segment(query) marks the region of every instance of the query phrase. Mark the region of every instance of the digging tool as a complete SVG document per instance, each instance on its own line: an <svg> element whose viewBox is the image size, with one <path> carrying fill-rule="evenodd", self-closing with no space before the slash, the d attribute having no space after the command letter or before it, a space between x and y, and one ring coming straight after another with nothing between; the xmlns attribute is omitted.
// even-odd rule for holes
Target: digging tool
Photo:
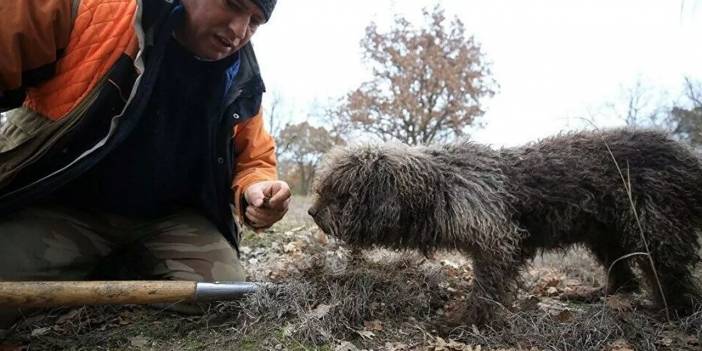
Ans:
<svg viewBox="0 0 702 351"><path fill-rule="evenodd" d="M139 304L216 301L233 299L257 291L262 285L261 283L243 282L222 282L208 283L189 281L39 281L32 282L0 282L0 307L48 307L82 305L115 304Z"/></svg>

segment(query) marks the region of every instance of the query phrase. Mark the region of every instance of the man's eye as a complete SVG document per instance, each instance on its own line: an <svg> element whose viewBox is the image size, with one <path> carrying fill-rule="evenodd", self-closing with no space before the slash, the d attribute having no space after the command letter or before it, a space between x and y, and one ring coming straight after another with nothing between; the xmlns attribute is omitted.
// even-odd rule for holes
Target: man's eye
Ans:
<svg viewBox="0 0 702 351"><path fill-rule="evenodd" d="M251 27L256 28L265 22L264 21L261 17L255 16L251 18L250 25Z"/></svg>
<svg viewBox="0 0 702 351"><path fill-rule="evenodd" d="M238 0L226 0L227 6L233 11L240 12L244 12L248 9ZM252 16L249 22L249 26L251 29L255 29L264 23L264 19L259 16Z"/></svg>
<svg viewBox="0 0 702 351"><path fill-rule="evenodd" d="M239 1L232 0L228 0L227 3L230 8L234 10L239 11L243 10L243 7L237 2Z"/></svg>

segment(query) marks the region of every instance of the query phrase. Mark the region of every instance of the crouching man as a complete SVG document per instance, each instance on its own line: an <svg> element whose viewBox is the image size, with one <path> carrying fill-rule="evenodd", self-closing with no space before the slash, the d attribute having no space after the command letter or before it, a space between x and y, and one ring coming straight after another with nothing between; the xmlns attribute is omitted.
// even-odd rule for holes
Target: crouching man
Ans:
<svg viewBox="0 0 702 351"><path fill-rule="evenodd" d="M0 280L158 279L163 280L233 281L247 278L238 260L239 222L261 231L285 216L290 199L289 185L277 179L273 138L264 130L261 103L264 86L250 40L258 28L270 19L276 0L3 0L0 4L0 111L7 111L7 121L0 126L0 258ZM9 321L17 315L11 311L1 311L0 318Z"/></svg>

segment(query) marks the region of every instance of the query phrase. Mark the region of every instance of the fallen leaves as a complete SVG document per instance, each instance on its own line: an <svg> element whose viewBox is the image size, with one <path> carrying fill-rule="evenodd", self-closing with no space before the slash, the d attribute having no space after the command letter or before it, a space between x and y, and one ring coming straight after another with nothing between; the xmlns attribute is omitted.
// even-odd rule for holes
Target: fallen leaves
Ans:
<svg viewBox="0 0 702 351"><path fill-rule="evenodd" d="M562 323L569 322L573 320L574 316L573 312L569 310L563 310L555 314L554 318L558 321Z"/></svg>
<svg viewBox="0 0 702 351"><path fill-rule="evenodd" d="M450 339L447 341L440 337L437 337L434 341L428 348L429 351L482 351L482 347L480 345L474 346L469 345L456 341Z"/></svg>
<svg viewBox="0 0 702 351"><path fill-rule="evenodd" d="M366 330L355 331L361 338L368 340L372 339L376 336L374 332Z"/></svg>
<svg viewBox="0 0 702 351"><path fill-rule="evenodd" d="M149 339L141 335L139 335L129 338L128 338L130 345L134 347L141 348L146 347L149 343Z"/></svg>
<svg viewBox="0 0 702 351"><path fill-rule="evenodd" d="M34 337L41 336L46 334L52 330L53 326L48 326L50 327L44 327L33 329L31 332L31 336Z"/></svg>
<svg viewBox="0 0 702 351"><path fill-rule="evenodd" d="M355 345L350 342L346 341L345 341L343 342L342 342L334 348L334 351L359 351L359 350Z"/></svg>
<svg viewBox="0 0 702 351"><path fill-rule="evenodd" d="M384 323L379 320L374 320L370 321L364 321L364 328L365 330L374 331L383 331L384 329L383 324Z"/></svg>
<svg viewBox="0 0 702 351"><path fill-rule="evenodd" d="M305 246L304 242L297 240L299 241L293 241L288 243L283 246L283 251L287 254L299 254L302 252L302 248Z"/></svg>
<svg viewBox="0 0 702 351"><path fill-rule="evenodd" d="M366 340L370 340L376 337L376 332L381 332L384 330L383 323L379 320L373 320L369 321L363 321L364 326L364 330L357 330L356 332L361 338Z"/></svg>
<svg viewBox="0 0 702 351"><path fill-rule="evenodd" d="M330 311L333 306L325 304L319 304L312 310L307 314L308 317L312 317L314 318L321 319L327 315Z"/></svg>
<svg viewBox="0 0 702 351"><path fill-rule="evenodd" d="M631 301L625 298L620 295L611 295L606 298L606 303L609 308L614 311L620 312L631 312L634 308Z"/></svg>
<svg viewBox="0 0 702 351"><path fill-rule="evenodd" d="M430 323L460 313L472 288L473 271L467 258L461 255L438 253L434 260L420 258L398 268L401 272L422 272L422 274L398 275L415 278L440 277L439 283L426 284L410 291L411 302L433 300L413 315L395 313L392 305L407 304L397 299L371 299L352 323L338 319L349 315L342 300L350 294L337 294L335 299L327 298L329 285L323 284L315 289L303 290L315 297L302 299L298 309L287 309L288 295L276 296L282 302L270 321L262 319L260 314L251 314L256 323L247 325L231 319L227 327L207 323L209 330L192 322L180 322L181 332L200 340L242 340L241 335L247 336L263 330L266 338L276 338L269 346L254 345L254 349L292 350L303 344L335 351L529 351L558 349L554 340L563 335L564 342L580 345L579 341L592 337L600 349L608 351L629 351L639 348L636 339L626 339L614 324L601 325L599 313L596 320L588 320L593 306L599 311L621 311L628 316L635 316L636 310L624 296L597 297L598 289L564 269L563 264L534 265L526 275L514 308L514 324L539 323L540 328L506 330L498 336L484 329L466 326L463 333L442 334ZM352 261L350 251L314 227L307 225L254 237L240 247L242 262L251 274L251 280L293 282L313 263L324 265L328 277L342 276L352 268L369 273L372 281L378 282L391 275L388 263L408 254L378 250L361 252L358 261ZM138 314L139 309L125 308L107 313L95 313L94 309L76 309L56 311L48 326L42 316L22 331L28 340L43 342L74 338L74 335L116 335L112 330L130 330L121 334L119 349L174 349L179 337L169 331L166 337L144 333L144 327L134 328L135 324L158 330L160 321L172 317L162 313ZM701 343L697 333L692 335L673 324L668 331L650 340L661 350L698 350ZM592 296L597 305L573 304L579 296ZM639 333L649 335L653 321L644 320ZM398 286L417 286L417 280L402 279ZM318 276L310 274L303 281L315 283ZM4 348L0 347L0 351L19 351L23 348ZM523 345L537 345L543 349L528 349ZM596 327L600 329L590 333L581 331ZM345 279L332 285L344 287ZM154 319L147 324L143 323L145 317ZM302 331L307 333L307 339L301 339ZM579 272L590 266L578 267ZM520 334L526 330L535 334ZM507 348L522 343L522 347ZM559 329L567 332L558 335Z"/></svg>
<svg viewBox="0 0 702 351"><path fill-rule="evenodd" d="M610 344L608 350L611 351L635 351L635 350L626 340L622 339L618 339L616 340Z"/></svg>

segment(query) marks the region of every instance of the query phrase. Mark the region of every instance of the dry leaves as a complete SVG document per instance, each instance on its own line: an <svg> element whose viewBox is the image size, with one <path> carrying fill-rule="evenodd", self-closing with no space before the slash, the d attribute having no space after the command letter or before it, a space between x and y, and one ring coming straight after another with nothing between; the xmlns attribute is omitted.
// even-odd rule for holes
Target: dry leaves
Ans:
<svg viewBox="0 0 702 351"><path fill-rule="evenodd" d="M359 349L353 344L349 342L345 341L335 347L334 351L359 351Z"/></svg>
<svg viewBox="0 0 702 351"><path fill-rule="evenodd" d="M300 240L296 241L293 241L288 243L283 246L283 251L288 254L300 254L305 244Z"/></svg>
<svg viewBox="0 0 702 351"><path fill-rule="evenodd" d="M619 295L611 295L606 298L606 303L608 307L612 310L619 312L630 312L634 309L631 301Z"/></svg>
<svg viewBox="0 0 702 351"><path fill-rule="evenodd" d="M371 321L364 321L364 330L356 331L356 333L364 339L369 340L373 339L376 335L376 332L384 331L383 323L379 320L373 320Z"/></svg>
<svg viewBox="0 0 702 351"><path fill-rule="evenodd" d="M607 350L612 351L635 351L634 349L626 340L622 339L618 339L610 344L610 348Z"/></svg>
<svg viewBox="0 0 702 351"><path fill-rule="evenodd" d="M398 342L386 342L384 346L383 350L388 351L408 351L413 350L412 347L404 343Z"/></svg>
<svg viewBox="0 0 702 351"><path fill-rule="evenodd" d="M374 320L370 321L364 321L364 328L365 330L374 331L383 331L383 323L379 320Z"/></svg>
<svg viewBox="0 0 702 351"><path fill-rule="evenodd" d="M139 336L132 337L128 339L131 346L139 348L143 348L149 344L149 340L145 337L141 335L137 335Z"/></svg>
<svg viewBox="0 0 702 351"><path fill-rule="evenodd" d="M432 344L429 346L428 350L433 351L481 351L482 347L479 345L475 346L467 345L463 343L449 339L450 340L446 341L441 337L437 337Z"/></svg>
<svg viewBox="0 0 702 351"><path fill-rule="evenodd" d="M32 337L41 336L46 334L50 331L51 331L53 327L51 326L47 327L43 327L34 329L31 331L31 335Z"/></svg>
<svg viewBox="0 0 702 351"><path fill-rule="evenodd" d="M308 313L308 316L320 319L327 315L333 306L324 304L319 304L312 310Z"/></svg>

